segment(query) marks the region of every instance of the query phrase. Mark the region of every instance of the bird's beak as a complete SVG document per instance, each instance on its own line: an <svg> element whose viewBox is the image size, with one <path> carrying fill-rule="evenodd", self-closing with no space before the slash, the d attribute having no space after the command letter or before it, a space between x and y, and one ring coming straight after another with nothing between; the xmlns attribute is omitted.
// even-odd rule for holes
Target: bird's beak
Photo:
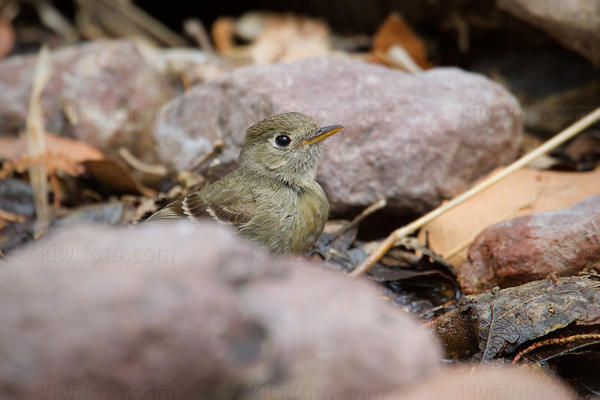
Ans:
<svg viewBox="0 0 600 400"><path fill-rule="evenodd" d="M323 140L329 137L343 129L343 126L339 125L332 125L330 126L322 127L318 129L313 137L305 140L300 143L302 145L306 145L318 142Z"/></svg>

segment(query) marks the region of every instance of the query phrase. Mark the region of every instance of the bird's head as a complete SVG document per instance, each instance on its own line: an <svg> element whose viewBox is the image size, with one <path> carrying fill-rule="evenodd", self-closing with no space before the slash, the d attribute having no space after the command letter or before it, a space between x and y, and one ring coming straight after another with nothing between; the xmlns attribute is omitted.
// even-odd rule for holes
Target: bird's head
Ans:
<svg viewBox="0 0 600 400"><path fill-rule="evenodd" d="M314 119L309 116L295 112L291 112L272 116L257 123L247 129L239 160L239 167L245 172L261 176L265 176L280 180L292 185L301 185L315 179L320 155L320 148L323 140L341 130L343 126L335 125L320 128Z"/></svg>

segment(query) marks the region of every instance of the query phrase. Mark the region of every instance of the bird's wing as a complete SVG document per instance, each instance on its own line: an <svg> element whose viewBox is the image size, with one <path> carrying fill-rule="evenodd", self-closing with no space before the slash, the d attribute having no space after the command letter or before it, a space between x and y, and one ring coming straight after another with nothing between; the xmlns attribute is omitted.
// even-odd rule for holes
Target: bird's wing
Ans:
<svg viewBox="0 0 600 400"><path fill-rule="evenodd" d="M195 193L184 198L182 206L185 214L190 217L196 219L196 218L208 215L218 223L238 226L248 222L250 220L250 216L246 213L244 207L236 207L234 203L226 202L207 201L203 199L200 193Z"/></svg>
<svg viewBox="0 0 600 400"><path fill-rule="evenodd" d="M148 221L163 220L174 219L178 219L186 216L183 210L182 205L184 199L180 199L169 204L163 208L157 211L145 220Z"/></svg>
<svg viewBox="0 0 600 400"><path fill-rule="evenodd" d="M222 224L239 226L250 221L251 217L247 211L252 209L247 202L240 201L239 193L231 193L227 194L221 192L219 197L215 201L205 200L200 192L195 192L177 201L171 203L164 208L156 212L149 217L146 221L173 219L185 217L195 220L205 217L209 217ZM237 198L236 202L229 201Z"/></svg>

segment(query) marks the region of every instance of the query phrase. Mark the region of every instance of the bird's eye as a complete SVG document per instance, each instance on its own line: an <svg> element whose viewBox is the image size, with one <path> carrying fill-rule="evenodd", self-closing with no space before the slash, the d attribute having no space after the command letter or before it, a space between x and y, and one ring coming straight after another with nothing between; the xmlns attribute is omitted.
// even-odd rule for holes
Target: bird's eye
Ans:
<svg viewBox="0 0 600 400"><path fill-rule="evenodd" d="M275 138L275 142L278 146L283 147L287 147L291 142L291 140L289 136L287 135L279 135Z"/></svg>

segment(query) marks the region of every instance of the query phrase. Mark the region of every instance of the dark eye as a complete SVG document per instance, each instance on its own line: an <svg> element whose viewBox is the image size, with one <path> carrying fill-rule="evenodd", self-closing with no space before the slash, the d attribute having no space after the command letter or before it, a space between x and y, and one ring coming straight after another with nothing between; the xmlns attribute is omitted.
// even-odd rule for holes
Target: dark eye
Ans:
<svg viewBox="0 0 600 400"><path fill-rule="evenodd" d="M291 140L289 136L285 135L280 135L275 138L275 142L278 146L283 147L284 147L288 146L291 142Z"/></svg>

